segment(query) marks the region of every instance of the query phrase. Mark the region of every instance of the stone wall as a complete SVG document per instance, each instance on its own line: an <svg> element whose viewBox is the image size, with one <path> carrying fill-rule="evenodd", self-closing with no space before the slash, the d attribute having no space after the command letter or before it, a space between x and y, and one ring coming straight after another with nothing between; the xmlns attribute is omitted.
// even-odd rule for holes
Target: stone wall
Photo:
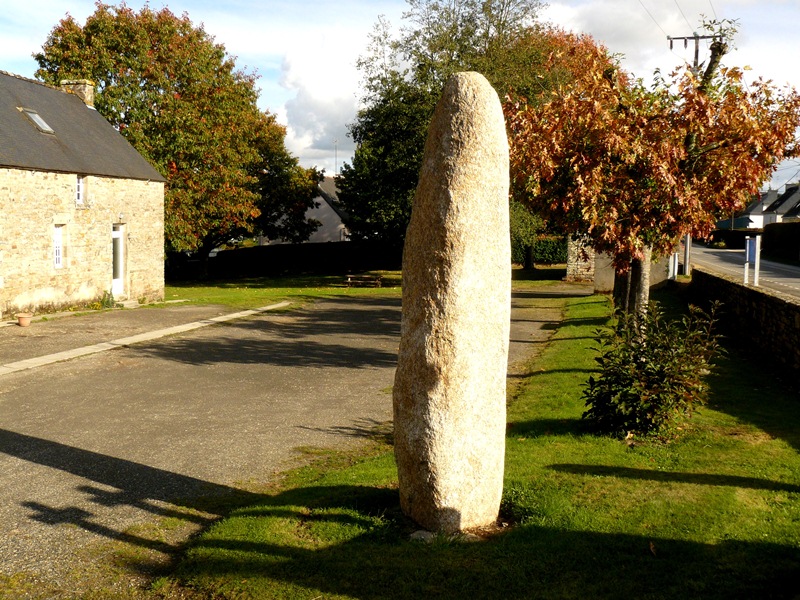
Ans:
<svg viewBox="0 0 800 600"><path fill-rule="evenodd" d="M594 267L594 288L596 293L613 293L614 288L615 274L612 258L609 254L601 253L596 256ZM669 257L663 257L659 259L651 261L650 284L651 289L665 284L669 278Z"/></svg>
<svg viewBox="0 0 800 600"><path fill-rule="evenodd" d="M595 251L591 246L575 239L571 235L567 237L567 271L565 280L571 282L592 282L595 278Z"/></svg>
<svg viewBox="0 0 800 600"><path fill-rule="evenodd" d="M122 292L115 295L116 300L134 299L161 300L164 292L163 183L84 176L81 202L76 197L77 175L14 169L0 169L0 310L5 315L24 310L42 311L94 301L112 288L112 230L115 225L121 230L123 245ZM54 233L56 227L60 228L63 248L62 267L56 267Z"/></svg>
<svg viewBox="0 0 800 600"><path fill-rule="evenodd" d="M796 371L800 370L800 299L762 288L746 287L734 278L705 271L694 265L690 290L693 302L705 308L708 302L718 300L722 302L721 326L724 334L735 338L750 347L754 354L769 362Z"/></svg>

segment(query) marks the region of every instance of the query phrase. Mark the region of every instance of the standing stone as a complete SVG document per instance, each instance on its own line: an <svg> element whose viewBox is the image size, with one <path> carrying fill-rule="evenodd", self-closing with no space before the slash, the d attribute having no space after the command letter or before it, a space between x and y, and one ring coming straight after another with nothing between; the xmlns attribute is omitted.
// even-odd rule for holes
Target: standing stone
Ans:
<svg viewBox="0 0 800 600"><path fill-rule="evenodd" d="M494 523L498 516L504 470L506 381L510 315L510 250L508 204L509 174L508 144L502 110L496 93L482 74L458 73L447 82L430 126L403 255L403 307L399 356L393 392L396 461L398 468L401 507L405 513L426 529L450 533Z"/></svg>

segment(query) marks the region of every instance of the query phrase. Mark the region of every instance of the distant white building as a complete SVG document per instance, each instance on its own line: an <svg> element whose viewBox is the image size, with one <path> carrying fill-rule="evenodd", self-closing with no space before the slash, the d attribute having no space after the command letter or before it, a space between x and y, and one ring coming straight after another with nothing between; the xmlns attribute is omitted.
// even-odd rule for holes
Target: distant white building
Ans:
<svg viewBox="0 0 800 600"><path fill-rule="evenodd" d="M764 225L776 223L796 221L800 220L800 183L787 185L784 192L779 196L769 205L764 210Z"/></svg>

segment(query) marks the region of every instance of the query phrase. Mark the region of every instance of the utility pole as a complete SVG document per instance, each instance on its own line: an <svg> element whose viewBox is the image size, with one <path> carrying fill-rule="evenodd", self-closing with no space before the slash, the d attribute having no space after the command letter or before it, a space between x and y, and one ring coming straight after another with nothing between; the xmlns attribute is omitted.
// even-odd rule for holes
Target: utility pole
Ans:
<svg viewBox="0 0 800 600"><path fill-rule="evenodd" d="M694 52L693 71L696 77L699 76L699 46L701 40L713 40L722 36L716 35L700 35L695 31L692 36L676 36L678 37L667 36L670 46L670 50L673 50L673 45L676 40L682 41L686 49L690 40L694 40ZM684 239L684 275L691 275L691 263L690 265L692 239L690 234L687 234Z"/></svg>

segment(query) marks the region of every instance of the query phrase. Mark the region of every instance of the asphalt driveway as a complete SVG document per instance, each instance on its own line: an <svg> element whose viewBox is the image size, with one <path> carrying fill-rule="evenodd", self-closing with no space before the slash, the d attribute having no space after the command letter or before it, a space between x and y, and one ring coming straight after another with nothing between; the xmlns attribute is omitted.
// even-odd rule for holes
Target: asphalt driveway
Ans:
<svg viewBox="0 0 800 600"><path fill-rule="evenodd" d="M130 527L157 517L174 516L203 524L217 515L204 499L219 494L239 493L296 463L300 448L342 447L358 443L378 425L391 420L391 388L399 338L400 300L392 297L328 299L290 312L267 312L144 343L0 376L0 574L26 573L43 581L64 581L81 550L104 538L139 543ZM0 328L0 350L16 348L15 360L49 348L96 342L110 331L132 333L195 317L205 318L225 312L223 307L175 307L170 309L123 311L37 323L23 335L20 328ZM561 314L530 310L530 299L518 296L513 303L511 364L516 364L541 346ZM25 353L20 348L26 335L35 340Z"/></svg>

